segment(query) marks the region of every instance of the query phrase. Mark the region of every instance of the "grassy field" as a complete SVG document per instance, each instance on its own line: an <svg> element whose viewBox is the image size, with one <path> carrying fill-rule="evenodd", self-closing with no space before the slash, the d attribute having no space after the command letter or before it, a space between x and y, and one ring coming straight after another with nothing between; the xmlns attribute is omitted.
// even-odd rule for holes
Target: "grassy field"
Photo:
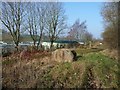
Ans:
<svg viewBox="0 0 120 90"><path fill-rule="evenodd" d="M31 60L27 61L24 60L20 61L19 58L12 57L2 58L5 59L7 60L3 60L3 87L7 87L32 88L118 88L119 84L118 77L119 74L120 76L118 69L118 65L117 60L112 59L106 56L99 52L101 50L99 49L82 49L78 48L77 50L76 48L77 56L77 61L70 63L59 63L52 61L49 60L49 58L41 58L37 53L34 58L33 56Z"/></svg>

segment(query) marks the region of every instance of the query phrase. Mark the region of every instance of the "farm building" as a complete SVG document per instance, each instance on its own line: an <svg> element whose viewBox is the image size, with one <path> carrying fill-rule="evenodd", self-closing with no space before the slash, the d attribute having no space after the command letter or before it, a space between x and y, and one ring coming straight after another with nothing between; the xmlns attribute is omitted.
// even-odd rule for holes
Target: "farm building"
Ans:
<svg viewBox="0 0 120 90"><path fill-rule="evenodd" d="M63 40L65 41L61 40L59 41L55 41L53 44L54 47L57 48L66 48L64 47L69 48L73 48L81 44L84 44L84 42L72 41L71 41ZM49 41L44 41L43 40L42 45L44 48L45 49L50 49L51 42Z"/></svg>

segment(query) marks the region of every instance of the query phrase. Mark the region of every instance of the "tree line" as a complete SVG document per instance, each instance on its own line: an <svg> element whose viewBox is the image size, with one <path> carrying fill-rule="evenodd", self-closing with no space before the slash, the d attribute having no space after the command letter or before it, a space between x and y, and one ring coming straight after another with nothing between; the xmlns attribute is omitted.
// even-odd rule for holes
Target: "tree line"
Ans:
<svg viewBox="0 0 120 90"><path fill-rule="evenodd" d="M20 41L20 37L22 33L26 31L29 32L30 35L35 45L38 40L37 47L37 49L39 45L40 45L43 33L47 34L48 35L51 42L51 48L53 45L53 43L65 27L66 26L65 21L64 9L63 8L62 3L54 2L55 3L51 2L47 3L43 2L27 2L29 3L21 2L2 2L2 13L1 11L2 17L0 19L7 30L9 30L9 31L16 46L18 47ZM39 35L39 38L36 37Z"/></svg>
<svg viewBox="0 0 120 90"><path fill-rule="evenodd" d="M108 3L104 3L102 8L101 11L101 15L103 16L104 24L104 32L102 34L103 40L105 44L107 47L107 48L112 49L118 49L118 19L119 21L118 12L118 2L110 2Z"/></svg>
<svg viewBox="0 0 120 90"><path fill-rule="evenodd" d="M59 2L22 2L2 2L1 12L1 16L0 19L3 25L4 25L3 27L9 31L16 46L17 47L19 46L20 40L21 35L25 32L29 33L35 45L37 44L37 50L40 45L41 47L41 42L44 35L48 36L51 43L51 49L53 46L53 42L58 38L60 34L63 34L63 31L67 28L65 11L63 7L63 3ZM76 20L74 24L69 28L70 30L67 37L70 39L72 36L72 40L85 40L87 41L92 39L92 34L88 33L86 27L87 29L85 22L81 22L80 24L79 20Z"/></svg>

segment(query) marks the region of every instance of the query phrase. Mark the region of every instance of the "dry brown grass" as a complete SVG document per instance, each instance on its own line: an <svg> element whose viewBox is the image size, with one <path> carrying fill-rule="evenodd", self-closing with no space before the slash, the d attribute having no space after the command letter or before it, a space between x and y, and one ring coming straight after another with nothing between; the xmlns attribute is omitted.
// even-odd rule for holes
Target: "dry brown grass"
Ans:
<svg viewBox="0 0 120 90"><path fill-rule="evenodd" d="M20 60L19 55L20 54L16 54L9 56L11 57L7 57L3 58L3 62L2 60L3 66L2 65L3 75L3 87L16 88L14 87L22 88L26 88L35 87L37 80L40 79L41 76L45 74L43 73L45 73L47 69L51 68L54 64L54 62L50 61L50 58L46 55L49 55L49 53L42 52L42 53L35 52L30 54L32 55L31 58L32 59L27 60L23 59L25 60ZM17 56L14 56L15 55Z"/></svg>
<svg viewBox="0 0 120 90"><path fill-rule="evenodd" d="M104 54L104 55L114 59L118 60L118 50L114 50L106 49L100 52L103 54Z"/></svg>
<svg viewBox="0 0 120 90"><path fill-rule="evenodd" d="M8 57L4 57L2 62L3 64L2 71L3 69L3 87L13 88L17 87L18 88L82 88L80 87L84 88L88 87L89 88L97 87L101 87L101 82L103 83L102 86L103 88L110 87L117 87L117 79L116 77L117 69L115 60L113 60L108 57L103 55L103 54L96 52L95 51L86 49L87 50L79 50L77 51L78 55L84 54L83 56L78 58L78 61L73 62L69 63L59 63L55 62L50 58L51 54L51 53L45 51L45 52L40 51L36 52L31 52L31 55L29 60L25 59L20 60L19 55L19 53L14 54ZM108 76L111 74L112 76L112 80L114 81L109 81L108 77L106 79L106 75Z"/></svg>

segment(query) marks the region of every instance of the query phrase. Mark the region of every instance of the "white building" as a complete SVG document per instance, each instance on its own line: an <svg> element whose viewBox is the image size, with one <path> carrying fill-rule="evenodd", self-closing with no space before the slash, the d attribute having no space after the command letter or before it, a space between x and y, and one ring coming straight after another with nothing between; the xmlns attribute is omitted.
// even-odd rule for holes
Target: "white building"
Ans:
<svg viewBox="0 0 120 90"><path fill-rule="evenodd" d="M53 47L58 48L69 46L74 47L77 45L81 44L85 44L81 42L82 43L80 43L76 41L67 41L63 40L65 41L56 41L53 43ZM49 41L44 41L43 43L42 41L42 45L46 51L47 48L48 49L50 49L51 42Z"/></svg>
<svg viewBox="0 0 120 90"><path fill-rule="evenodd" d="M51 43L51 42L44 41L46 42L42 42L42 46L44 46L45 51L46 49L50 49ZM53 47L57 47L57 44L59 48L60 45L57 43L55 42L53 43Z"/></svg>
<svg viewBox="0 0 120 90"><path fill-rule="evenodd" d="M0 44L5 45L6 45L8 44L2 41L0 41Z"/></svg>

